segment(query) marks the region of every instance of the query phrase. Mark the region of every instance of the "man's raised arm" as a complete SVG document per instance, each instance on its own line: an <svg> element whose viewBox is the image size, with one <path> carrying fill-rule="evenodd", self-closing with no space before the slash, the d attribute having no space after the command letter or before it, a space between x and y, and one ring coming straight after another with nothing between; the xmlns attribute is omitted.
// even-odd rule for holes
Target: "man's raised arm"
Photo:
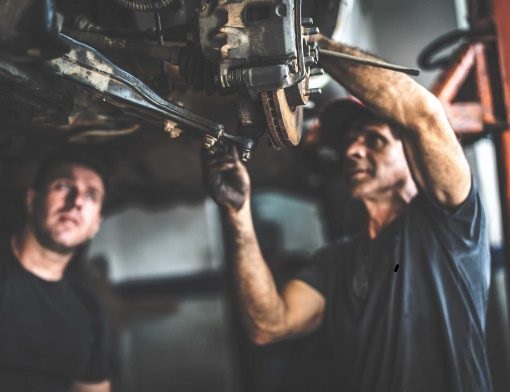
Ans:
<svg viewBox="0 0 510 392"><path fill-rule="evenodd" d="M241 305L251 340L257 344L265 344L308 332L316 328L321 322L325 301L322 295L306 283L296 280L291 281L279 294L274 279L261 253L253 225L250 206L250 180L247 170L238 158L235 148L226 149L221 146L213 151L206 151L203 155L203 167L205 184L212 197L224 210L234 238L236 283L239 291Z"/></svg>
<svg viewBox="0 0 510 392"><path fill-rule="evenodd" d="M447 118L444 108L435 96L408 76L401 73L320 55L320 63L329 74L377 115L394 125L398 126L401 131L406 153L413 176L420 187L445 207L454 207L465 201L471 185L470 170L460 145ZM362 51L331 40L323 36L319 36L314 39L321 48L366 58L380 60Z"/></svg>

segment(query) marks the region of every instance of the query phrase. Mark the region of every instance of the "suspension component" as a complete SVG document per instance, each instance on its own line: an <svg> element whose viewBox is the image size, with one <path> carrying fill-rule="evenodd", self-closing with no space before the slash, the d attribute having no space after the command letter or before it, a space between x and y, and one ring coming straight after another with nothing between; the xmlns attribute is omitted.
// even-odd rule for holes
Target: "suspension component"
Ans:
<svg viewBox="0 0 510 392"><path fill-rule="evenodd" d="M140 118L151 119L159 122L167 120L168 128L186 129L207 137L218 140L223 139L237 145L241 151L250 150L254 145L253 140L246 137L229 135L224 129L223 125L214 122L162 98L140 80L136 78L112 63L101 54L94 49L61 34L63 40L68 44L71 50L63 56L46 62L46 66L51 72L92 90L104 100L112 104L139 114Z"/></svg>

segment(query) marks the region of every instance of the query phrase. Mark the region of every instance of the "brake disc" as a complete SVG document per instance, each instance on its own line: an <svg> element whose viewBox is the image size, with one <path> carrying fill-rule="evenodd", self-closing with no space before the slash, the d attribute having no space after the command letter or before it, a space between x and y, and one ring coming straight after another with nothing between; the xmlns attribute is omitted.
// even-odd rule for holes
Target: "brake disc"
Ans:
<svg viewBox="0 0 510 392"><path fill-rule="evenodd" d="M260 94L267 122L269 134L273 146L277 148L297 146L301 140L303 111L302 106L307 100L303 93L304 87L303 83L289 88L273 91L261 92Z"/></svg>
<svg viewBox="0 0 510 392"><path fill-rule="evenodd" d="M269 135L273 146L278 148L298 145L301 138L302 131L301 129L302 107L298 106L293 108L288 103L284 89L277 89L279 90L260 93L268 127Z"/></svg>

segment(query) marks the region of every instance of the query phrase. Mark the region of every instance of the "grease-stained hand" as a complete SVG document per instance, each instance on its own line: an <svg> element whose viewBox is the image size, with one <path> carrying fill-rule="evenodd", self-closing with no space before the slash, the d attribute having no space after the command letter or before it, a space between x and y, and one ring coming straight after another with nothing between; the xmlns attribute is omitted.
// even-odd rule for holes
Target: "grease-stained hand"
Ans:
<svg viewBox="0 0 510 392"><path fill-rule="evenodd" d="M232 145L223 145L217 143L210 149L204 149L202 152L202 162L203 178L204 184L209 194L217 204L231 211L239 211L249 198L251 185L248 171L239 158L236 147Z"/></svg>

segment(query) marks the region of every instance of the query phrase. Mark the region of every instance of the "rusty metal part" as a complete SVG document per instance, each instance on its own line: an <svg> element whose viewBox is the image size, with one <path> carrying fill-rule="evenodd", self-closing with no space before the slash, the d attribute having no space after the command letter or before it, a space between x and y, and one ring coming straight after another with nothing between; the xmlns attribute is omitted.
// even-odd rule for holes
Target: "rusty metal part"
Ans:
<svg viewBox="0 0 510 392"><path fill-rule="evenodd" d="M257 2L250 0L231 1L227 0L219 0L215 2L204 2L200 8L198 20L200 41L204 55L211 60L220 61L226 61L231 65L251 64L258 59L289 59L296 55L295 35L293 10L295 1L289 0L268 0L264 2Z"/></svg>
<svg viewBox="0 0 510 392"><path fill-rule="evenodd" d="M262 92L261 96L269 132L272 143L276 148L299 145L302 133L301 129L302 111L301 106L306 104L312 91L308 87L308 77L300 82L288 88L269 92Z"/></svg>
<svg viewBox="0 0 510 392"><path fill-rule="evenodd" d="M204 56L219 65L215 79L222 89L234 91L248 91L251 95L260 94L271 141L276 148L295 146L300 143L301 135L300 123L302 116L301 106L306 104L310 96L321 91L317 89L311 91L308 87L308 80L318 62L319 50L317 44L310 41L310 36L320 33L318 28L314 27L312 18L301 18L302 0L267 0L263 2L248 0L231 1L220 0L216 2L207 2L199 11L199 31L201 48ZM240 128L251 132L254 127L241 109L240 118Z"/></svg>
<svg viewBox="0 0 510 392"><path fill-rule="evenodd" d="M500 129L505 123L497 120L494 111L494 96L489 78L490 77L485 44L479 42L467 44L456 53L455 62L452 58L450 67L444 71L430 89L438 98L442 102L454 131L459 134L480 134L489 130ZM468 82L470 75L473 75L476 83L476 90L472 91L470 96L466 97L466 92L461 100L457 99L460 91Z"/></svg>
<svg viewBox="0 0 510 392"><path fill-rule="evenodd" d="M308 47L308 37L318 33L318 28L313 26L313 21L309 18L301 20L301 0L267 0L263 2L248 0L231 1L227 0L220 0L213 3L207 3L199 11L199 33L202 52L205 58L219 65L217 77L220 86L225 89L234 88L238 90L246 88L254 92L271 91L292 86L308 76L310 66L317 63L317 52L314 56L314 49Z"/></svg>
<svg viewBox="0 0 510 392"><path fill-rule="evenodd" d="M285 95L288 103L290 107L294 107L304 105L308 103L310 95L309 83L309 79L307 77L297 84L289 88L285 89Z"/></svg>
<svg viewBox="0 0 510 392"><path fill-rule="evenodd" d="M162 119L168 118L189 127L197 129L207 133L211 132L216 134L223 130L223 126L213 122L163 99L141 81L115 65L94 49L61 34L71 48L70 52L59 58L46 62L45 66L55 74L68 79L92 89L105 100L121 106L130 106L141 109Z"/></svg>
<svg viewBox="0 0 510 392"><path fill-rule="evenodd" d="M302 113L302 106L297 106L293 107L289 105L284 88L279 90L260 93L261 98L268 126L269 135L273 146L277 148L297 146L301 139L302 131L301 127Z"/></svg>

